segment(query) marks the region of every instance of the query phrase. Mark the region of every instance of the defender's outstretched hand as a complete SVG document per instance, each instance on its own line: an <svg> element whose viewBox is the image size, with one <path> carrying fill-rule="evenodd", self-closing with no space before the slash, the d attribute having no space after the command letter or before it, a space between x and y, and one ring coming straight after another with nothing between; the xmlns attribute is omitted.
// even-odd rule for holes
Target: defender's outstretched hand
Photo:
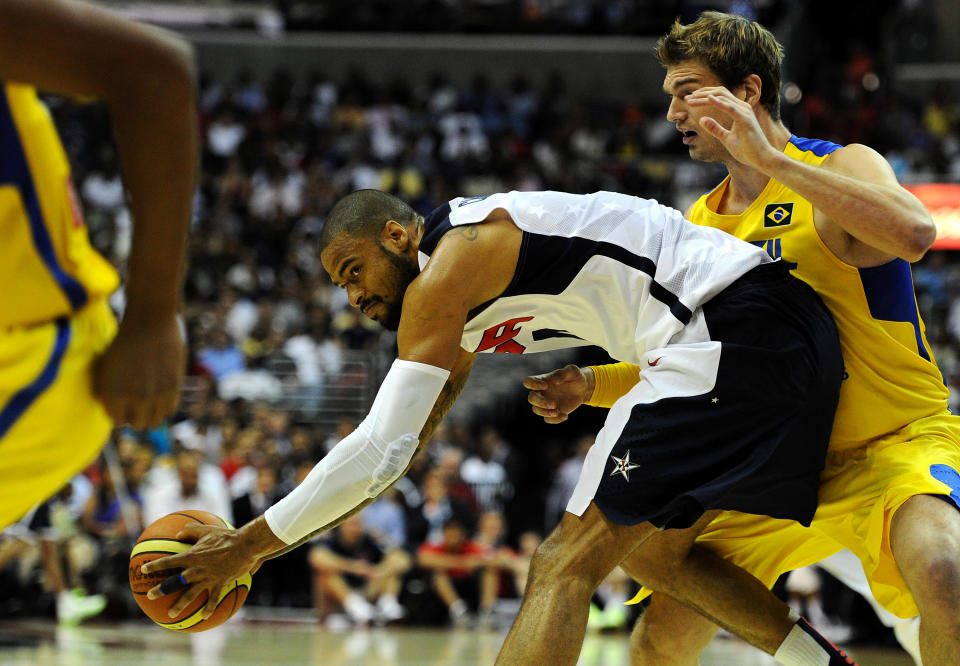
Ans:
<svg viewBox="0 0 960 666"><path fill-rule="evenodd" d="M575 365L569 365L542 375L529 376L523 380L523 386L530 390L527 401L531 404L534 413L544 418L545 423L555 424L564 422L574 410L589 399L593 392L594 386L592 370L582 369Z"/></svg>
<svg viewBox="0 0 960 666"><path fill-rule="evenodd" d="M749 103L738 98L725 87L703 87L689 94L685 99L690 107L708 107L720 111L731 120L729 128L721 124L716 118L709 116L701 117L699 123L705 131L722 142L733 157L743 164L761 169L770 157L776 157L779 153L771 145L762 131L753 109Z"/></svg>

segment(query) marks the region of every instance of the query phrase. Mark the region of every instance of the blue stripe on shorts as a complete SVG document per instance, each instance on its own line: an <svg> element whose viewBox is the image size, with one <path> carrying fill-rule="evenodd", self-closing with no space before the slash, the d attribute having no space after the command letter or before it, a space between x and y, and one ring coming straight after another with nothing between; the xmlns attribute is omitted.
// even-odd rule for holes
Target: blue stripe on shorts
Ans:
<svg viewBox="0 0 960 666"><path fill-rule="evenodd" d="M55 344L51 355L39 376L32 382L18 391L0 411L0 441L9 430L34 402L55 380L70 339L70 326L68 318L62 317L55 321L57 330Z"/></svg>

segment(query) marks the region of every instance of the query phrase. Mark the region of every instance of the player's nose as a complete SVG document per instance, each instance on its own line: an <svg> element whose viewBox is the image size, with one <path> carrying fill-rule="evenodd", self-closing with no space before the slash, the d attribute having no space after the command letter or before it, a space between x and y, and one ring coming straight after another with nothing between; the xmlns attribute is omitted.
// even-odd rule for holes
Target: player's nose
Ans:
<svg viewBox="0 0 960 666"><path fill-rule="evenodd" d="M685 112L682 101L676 98L673 98L670 103L667 110L666 119L671 122L676 122L684 118Z"/></svg>
<svg viewBox="0 0 960 666"><path fill-rule="evenodd" d="M349 302L352 307L359 308L361 307L363 291L360 287L349 283L346 288Z"/></svg>

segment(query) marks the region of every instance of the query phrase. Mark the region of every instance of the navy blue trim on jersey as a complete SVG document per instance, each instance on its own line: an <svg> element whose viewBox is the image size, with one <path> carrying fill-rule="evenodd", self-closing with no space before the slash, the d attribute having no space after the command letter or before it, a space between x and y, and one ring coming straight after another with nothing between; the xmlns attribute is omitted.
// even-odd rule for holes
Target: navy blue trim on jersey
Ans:
<svg viewBox="0 0 960 666"><path fill-rule="evenodd" d="M665 304L675 318L685 325L691 320L692 312L671 291L653 279L657 268L655 262L649 258L635 254L618 245L579 237L564 237L539 234L523 230L524 240L514 279L501 296L505 297L523 294L558 294L565 290L581 271L588 260L594 256L604 256L644 273L651 278L650 295Z"/></svg>
<svg viewBox="0 0 960 666"><path fill-rule="evenodd" d="M680 300L678 296L653 279L657 268L655 262L649 258L635 254L618 245L579 237L553 236L524 231L515 274L510 284L500 297L505 297L523 294L559 294L571 283L591 257L598 255L607 257L646 274L651 278L650 295L665 304L675 318L685 325L689 323L693 313ZM424 220L424 232L417 250L430 256L436 248L440 240L452 227L450 221L451 205L447 203L428 214ZM471 312L470 318L475 317L489 302Z"/></svg>
<svg viewBox="0 0 960 666"><path fill-rule="evenodd" d="M53 350L44 368L34 381L21 389L0 409L0 441L9 430L30 406L53 382L57 375L70 338L70 328L69 321L62 317L56 320L56 336Z"/></svg>
<svg viewBox="0 0 960 666"><path fill-rule="evenodd" d="M924 344L920 326L919 314L915 298L910 265L903 259L897 258L880 266L858 269L871 316L878 320L910 323L914 329L919 355L928 361L932 360Z"/></svg>
<svg viewBox="0 0 960 666"><path fill-rule="evenodd" d="M843 146L829 141L823 140L803 138L791 135L789 141L799 149L806 152L811 152L820 157L825 156L843 147Z"/></svg>
<svg viewBox="0 0 960 666"><path fill-rule="evenodd" d="M443 235L452 228L449 218L451 210L451 204L447 203L431 211L424 219L424 231L418 246L418 251L427 254L428 256L432 254Z"/></svg>
<svg viewBox="0 0 960 666"><path fill-rule="evenodd" d="M723 509L794 520L809 526L817 506L817 495L844 370L836 326L826 306L810 287L791 275L780 262L757 265L701 307L712 339L721 343L715 384L702 395L663 397L655 402L634 402L629 418L617 436L593 499L606 517L616 523L630 525L648 521L661 528L687 528L709 509ZM685 351L667 346L658 352L665 358ZM661 371L653 367L644 369L644 375Z"/></svg>
<svg viewBox="0 0 960 666"><path fill-rule="evenodd" d="M546 328L532 331L531 335L534 341L540 341L548 339L567 338L582 340L584 339L565 330L551 329Z"/></svg>
<svg viewBox="0 0 960 666"><path fill-rule="evenodd" d="M32 241L39 256L64 294L73 310L78 310L87 303L88 297L84 287L74 278L65 272L58 261L48 230L44 222L42 212L30 169L17 127L13 117L5 87L0 83L0 185L9 184L18 188L28 218Z"/></svg>

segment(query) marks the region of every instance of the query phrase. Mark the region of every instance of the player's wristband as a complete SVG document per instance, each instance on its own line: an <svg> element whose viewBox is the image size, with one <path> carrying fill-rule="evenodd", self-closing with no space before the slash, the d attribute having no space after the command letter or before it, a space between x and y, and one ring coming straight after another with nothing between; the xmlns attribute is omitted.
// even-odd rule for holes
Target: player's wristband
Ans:
<svg viewBox="0 0 960 666"><path fill-rule="evenodd" d="M619 363L596 366L589 366L594 373L595 385L593 394L585 404L592 406L610 408L617 400L628 392L640 381L640 367L624 362Z"/></svg>

